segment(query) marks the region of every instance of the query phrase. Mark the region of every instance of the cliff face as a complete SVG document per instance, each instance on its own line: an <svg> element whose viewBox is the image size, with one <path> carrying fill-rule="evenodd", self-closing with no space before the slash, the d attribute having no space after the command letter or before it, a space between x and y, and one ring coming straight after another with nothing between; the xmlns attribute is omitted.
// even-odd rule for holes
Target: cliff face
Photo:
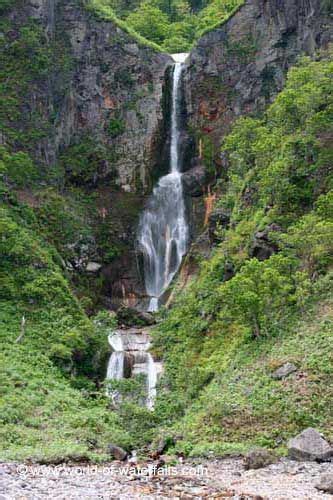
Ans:
<svg viewBox="0 0 333 500"><path fill-rule="evenodd" d="M143 192L150 188L150 176L158 164L160 144L163 139L162 92L165 69L171 62L171 58L141 45L111 22L101 21L88 11L76 0L34 0L33 2L17 3L6 16L5 39L11 50L13 43L21 44L26 28L33 26L34 33L39 35L39 50L44 49L44 72L38 72L26 88L18 109L17 119L6 120L3 142L10 142L11 126L26 132L34 117L38 116L34 127L40 132L38 139L25 146L41 165L51 170L68 146L76 145L75 155L79 144L84 150L91 149L98 150L96 168L89 179L85 173L84 180L94 184L97 180L109 178L125 191ZM65 154L64 168L70 180L80 181L80 174L71 171L70 156ZM19 137L14 139L14 144L17 149L23 146ZM30 57L36 57L32 49Z"/></svg>
<svg viewBox="0 0 333 500"><path fill-rule="evenodd" d="M333 37L332 16L328 4L320 0L248 0L224 25L201 38L189 58L185 75L186 98L189 123L197 142L198 152L209 161L211 156L215 156L215 160L219 165L218 149L222 139L230 129L231 125L237 117L262 110L283 87L286 71L297 59L302 54L313 55L318 49L327 47Z"/></svg>

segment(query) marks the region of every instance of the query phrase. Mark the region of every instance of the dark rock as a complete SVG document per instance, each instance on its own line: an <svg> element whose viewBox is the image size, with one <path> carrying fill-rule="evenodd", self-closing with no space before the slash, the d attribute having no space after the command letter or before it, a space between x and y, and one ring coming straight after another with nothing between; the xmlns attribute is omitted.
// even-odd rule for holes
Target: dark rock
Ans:
<svg viewBox="0 0 333 500"><path fill-rule="evenodd" d="M233 264L229 262L226 262L224 268L224 272L223 281L228 281L234 277L235 275L235 270Z"/></svg>
<svg viewBox="0 0 333 500"><path fill-rule="evenodd" d="M333 455L333 449L330 445L321 435L318 431L312 428L308 428L294 438L289 441L288 446L288 451L290 458L300 461L328 461Z"/></svg>
<svg viewBox="0 0 333 500"><path fill-rule="evenodd" d="M333 494L333 474L326 474L322 476L321 475L320 482L315 486L315 488L326 493Z"/></svg>
<svg viewBox="0 0 333 500"><path fill-rule="evenodd" d="M276 462L277 458L273 453L265 449L258 448L251 451L245 455L244 460L244 467L246 470L263 468Z"/></svg>
<svg viewBox="0 0 333 500"><path fill-rule="evenodd" d="M216 233L219 228L225 229L229 227L230 221L230 215L225 209L221 208L217 208L213 210L209 217L208 223L209 231L209 237L212 244L221 241Z"/></svg>
<svg viewBox="0 0 333 500"><path fill-rule="evenodd" d="M200 164L183 173L182 177L183 187L185 194L195 197L197 196L201 196L204 192L206 184L206 170L204 165Z"/></svg>
<svg viewBox="0 0 333 500"><path fill-rule="evenodd" d="M134 326L147 326L154 325L155 321L154 317L150 314L146 312L142 312L137 310L133 308L122 306L117 312L117 318L119 325L131 327Z"/></svg>
<svg viewBox="0 0 333 500"><path fill-rule="evenodd" d="M291 374L297 371L297 367L293 364L288 362L289 363L286 363L277 369L272 375L273 378L279 380L280 380L287 377Z"/></svg>
<svg viewBox="0 0 333 500"><path fill-rule="evenodd" d="M276 224L273 223L266 227L263 231L259 231L255 234L254 239L252 246L250 250L250 256L256 258L261 261L266 260L278 251L278 246L275 242L270 239L270 233L274 232L278 232L282 231L282 228Z"/></svg>
<svg viewBox="0 0 333 500"><path fill-rule="evenodd" d="M187 59L184 74L188 121L191 129L200 137L205 133L216 151L220 151L221 143L238 117L261 112L284 86L287 71L295 62L301 53L313 56L320 47L327 47L333 36L333 29L330 13L324 9L322 0L313 0L305 2L298 0L247 0L241 8L222 25L201 37ZM230 50L230 45L241 50Z"/></svg>
<svg viewBox="0 0 333 500"><path fill-rule="evenodd" d="M108 447L108 452L113 458L117 460L124 461L127 457L128 454L127 453L124 449L113 444L109 444Z"/></svg>
<svg viewBox="0 0 333 500"><path fill-rule="evenodd" d="M104 152L89 180L84 176L83 182L93 186L110 178L124 191L146 191L150 189L150 175L161 160L160 150L165 141L163 126L163 98L164 76L167 67L173 64L171 57L137 43L135 39L111 21L105 22L91 14L74 0L67 0L65 9L56 8L53 2L38 2L39 8L35 9L34 2L25 2L23 6L11 9L11 24L16 29L5 34L13 40L20 35L21 27L29 19L36 19L42 32L50 32L50 50L55 50L55 59L58 53L66 54L66 64L62 69L63 59L56 59L47 78L36 78L33 86L29 87L21 103L20 119L24 125L36 112L47 125L47 132L31 152L37 161L51 168L69 144L78 143L90 136L97 147L106 145L105 151L112 147L113 153L111 162ZM118 135L110 135L110 120L121 125ZM129 106L133 101L133 95L137 96L135 108ZM72 172L65 170L73 183ZM150 88L148 96L146 91L149 82ZM52 118L56 109L57 119Z"/></svg>

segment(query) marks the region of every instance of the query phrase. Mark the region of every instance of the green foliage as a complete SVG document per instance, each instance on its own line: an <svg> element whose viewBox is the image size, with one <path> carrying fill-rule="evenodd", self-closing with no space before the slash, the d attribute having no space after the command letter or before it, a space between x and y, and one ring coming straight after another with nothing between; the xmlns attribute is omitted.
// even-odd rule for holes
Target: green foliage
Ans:
<svg viewBox="0 0 333 500"><path fill-rule="evenodd" d="M163 50L173 54L190 50L196 39L206 32L217 27L224 22L243 4L243 0L213 0L200 2L185 0L138 0L132 3L125 0L89 0L88 7L102 17L114 21L123 29L136 38L142 44L151 45L153 49Z"/></svg>
<svg viewBox="0 0 333 500"><path fill-rule="evenodd" d="M71 144L63 153L59 159L60 172L65 172L65 183L77 186L97 183L98 178L108 175L112 177L113 173L112 167L112 163L114 156L111 148L104 145L89 137L84 137L78 142ZM123 126L123 122L119 120L111 120L109 126L108 130L111 137L115 137L124 131Z"/></svg>
<svg viewBox="0 0 333 500"><path fill-rule="evenodd" d="M7 185L8 183L20 188L31 186L39 177L37 168L27 153L19 152L13 154L9 154L4 147L0 147L0 174Z"/></svg>
<svg viewBox="0 0 333 500"><path fill-rule="evenodd" d="M228 176L217 204L231 212L231 227L219 231L220 243L210 259L202 262L199 274L176 300L173 308L163 316L154 333L154 349L163 358L166 368L159 392L156 411L164 426L184 437L176 446L187 454L219 454L255 445L278 448L282 441L306 426L317 425L329 434L333 431L328 416L328 408L331 404L332 390L328 375L332 370L328 347L332 337L332 296L333 228L331 155L332 151L332 62L328 57L320 61L303 60L289 72L287 85L261 119L243 118L237 121L223 145L223 150L229 162ZM274 223L278 230L268 232L266 243L279 252L263 261L251 258L255 234ZM287 360L299 367L299 374L283 382L274 380L270 374ZM225 268L234 269L234 275L226 277ZM305 387L299 390L300 382Z"/></svg>
<svg viewBox="0 0 333 500"><path fill-rule="evenodd" d="M125 129L125 125L124 121L120 118L111 118L109 122L108 129L108 133L110 137L115 138L124 133Z"/></svg>
<svg viewBox="0 0 333 500"><path fill-rule="evenodd" d="M0 13L4 13L12 7L14 3L13 0L0 0Z"/></svg>
<svg viewBox="0 0 333 500"><path fill-rule="evenodd" d="M161 51L161 48L157 44L152 41L148 40L143 37L132 28L129 24L117 17L108 0L86 0L86 8L92 12L101 19L108 20L113 22L117 25L124 31L133 37L142 46L147 46L157 51Z"/></svg>
<svg viewBox="0 0 333 500"><path fill-rule="evenodd" d="M0 27L2 35L0 41L0 54L2 62L0 73L0 127L5 137L7 146L14 146L16 151L21 149L27 151L34 150L36 143L48 135L54 118L49 114L42 113L28 97L33 90L37 94L41 86L45 86L51 70L61 67L62 79L57 86L58 98L62 94L62 87L67 80L68 64L66 49L62 46L63 42L58 40L47 43L44 31L37 21L31 19L18 26L11 20L9 14L1 18Z"/></svg>
<svg viewBox="0 0 333 500"><path fill-rule="evenodd" d="M161 44L167 36L168 28L168 16L149 2L143 2L138 9L130 14L127 18L127 22L139 33L146 38L151 40L157 44Z"/></svg>

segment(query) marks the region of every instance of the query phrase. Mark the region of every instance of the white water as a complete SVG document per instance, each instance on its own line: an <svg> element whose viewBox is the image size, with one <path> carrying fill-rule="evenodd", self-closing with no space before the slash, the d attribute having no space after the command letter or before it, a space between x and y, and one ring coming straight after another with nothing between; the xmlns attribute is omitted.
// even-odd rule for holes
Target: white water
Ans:
<svg viewBox="0 0 333 500"><path fill-rule="evenodd" d="M108 363L106 379L111 380L121 380L124 376L125 351L123 346L122 337L119 333L112 334L114 335L109 335L108 339L109 343L114 350L111 355Z"/></svg>
<svg viewBox="0 0 333 500"><path fill-rule="evenodd" d="M179 108L182 66L187 54L175 54L174 58L175 62L173 78L171 128L170 163L170 173L160 179L152 194L140 219L138 234L139 251L143 253L144 267L144 273L146 292L150 298L149 311L157 311L159 306L159 299L170 283L178 270L187 249L188 235L188 229L186 221L179 157L179 116L180 112Z"/></svg>
<svg viewBox="0 0 333 500"><path fill-rule="evenodd" d="M151 409L153 409L156 396L157 373L157 371L155 363L150 353L147 353L147 380L148 390L147 407Z"/></svg>
<svg viewBox="0 0 333 500"><path fill-rule="evenodd" d="M159 367L154 361L148 350L150 346L150 338L139 330L132 329L125 331L116 331L108 337L109 343L113 350L108 363L106 380L119 380L124 378L125 372L125 357L127 352L134 359L134 363L131 369L131 377L140 373L144 373L147 378L147 396L146 403L148 408L153 410L156 396L156 386L158 378ZM108 389L107 393L113 400L116 404L120 401L118 391Z"/></svg>

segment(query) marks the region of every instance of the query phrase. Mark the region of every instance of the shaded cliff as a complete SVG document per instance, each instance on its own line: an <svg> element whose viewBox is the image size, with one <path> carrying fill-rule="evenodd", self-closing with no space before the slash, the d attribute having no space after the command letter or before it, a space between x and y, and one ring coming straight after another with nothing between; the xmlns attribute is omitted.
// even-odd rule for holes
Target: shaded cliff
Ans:
<svg viewBox="0 0 333 500"><path fill-rule="evenodd" d="M190 55L185 76L186 98L189 124L197 144L197 152L202 156L208 170L214 159L216 167L224 164L219 152L219 147L224 137L237 117L252 113L263 111L283 87L287 69L294 64L301 54L314 55L318 49L327 47L333 36L332 17L332 10L328 3L320 0L248 0L225 24L202 37ZM210 179L214 179L214 172L208 171Z"/></svg>
<svg viewBox="0 0 333 500"><path fill-rule="evenodd" d="M114 184L127 191L145 191L150 188L150 177L159 160L159 152L163 138L162 91L165 69L171 61L169 57L139 43L113 23L102 21L86 10L81 2L74 0L67 2L60 0L39 0L32 2L16 2L3 13L1 47L8 78L4 80L3 97L6 102L2 114L2 142L18 149L28 150L38 162L46 177L52 172L58 181L77 184L95 184L102 178L112 180ZM82 162L72 161L74 157L81 157Z"/></svg>

